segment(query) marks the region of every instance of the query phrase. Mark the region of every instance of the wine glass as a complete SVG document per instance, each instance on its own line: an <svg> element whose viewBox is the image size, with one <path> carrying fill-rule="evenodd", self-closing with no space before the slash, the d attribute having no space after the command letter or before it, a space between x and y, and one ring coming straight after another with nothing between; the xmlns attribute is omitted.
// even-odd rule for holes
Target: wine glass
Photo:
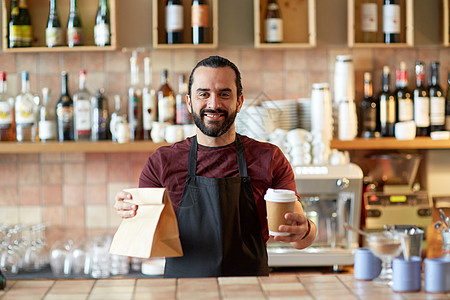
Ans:
<svg viewBox="0 0 450 300"><path fill-rule="evenodd" d="M400 254L402 250L401 245L401 239L402 235L400 233L393 231L385 231L381 232L377 232L367 235L366 240L368 244L369 248L375 255L381 259L382 263L382 269L380 275L373 281L376 283L386 285L392 285L392 259L396 257Z"/></svg>

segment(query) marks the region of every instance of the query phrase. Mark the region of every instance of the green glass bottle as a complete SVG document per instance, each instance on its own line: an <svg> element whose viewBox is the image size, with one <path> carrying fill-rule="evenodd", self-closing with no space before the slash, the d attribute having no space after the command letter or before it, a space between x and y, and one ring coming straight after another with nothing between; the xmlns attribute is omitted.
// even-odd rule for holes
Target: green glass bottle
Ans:
<svg viewBox="0 0 450 300"><path fill-rule="evenodd" d="M1 270L0 268L0 290L1 290L5 289L6 285L6 278L2 271Z"/></svg>
<svg viewBox="0 0 450 300"><path fill-rule="evenodd" d="M21 45L21 35L22 37L21 30L22 30L20 25L19 14L19 10L18 1L16 0L12 0L11 3L11 10L9 22L8 26L9 34L8 36L9 40L9 48L13 48L20 47Z"/></svg>
<svg viewBox="0 0 450 300"><path fill-rule="evenodd" d="M21 28L21 47L31 47L33 38L33 30L26 0L20 0L19 3L19 20Z"/></svg>
<svg viewBox="0 0 450 300"><path fill-rule="evenodd" d="M47 47L63 46L63 37L61 24L57 10L57 4L56 0L50 0L50 4L48 20L46 29L45 33L46 43Z"/></svg>
<svg viewBox="0 0 450 300"><path fill-rule="evenodd" d="M70 4L69 17L67 25L67 43L69 47L80 46L82 46L82 24L76 0L70 0Z"/></svg>
<svg viewBox="0 0 450 300"><path fill-rule="evenodd" d="M111 45L110 36L110 14L107 0L99 0L99 6L97 12L95 25L94 30L94 34L95 44L100 47L108 46Z"/></svg>

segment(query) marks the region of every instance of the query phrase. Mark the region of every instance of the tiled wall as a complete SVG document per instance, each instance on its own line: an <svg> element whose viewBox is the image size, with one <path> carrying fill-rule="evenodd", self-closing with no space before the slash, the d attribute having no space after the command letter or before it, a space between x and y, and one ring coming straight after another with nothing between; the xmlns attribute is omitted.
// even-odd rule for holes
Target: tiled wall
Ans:
<svg viewBox="0 0 450 300"><path fill-rule="evenodd" d="M49 223L48 238L50 243L64 236L75 238L94 235L117 227L120 221L112 207L116 190L128 187L135 187L141 170L149 153L48 153L44 154L0 154L0 222L18 223L35 223L43 221ZM168 68L172 87L176 88L176 74L189 72L199 59L215 54L225 56L237 64L242 73L245 98L255 98L263 92L271 99L310 97L312 82L329 82L332 90L335 55L352 54L354 58L357 100L362 96L363 71L372 71L374 76L374 92L380 88L381 68L388 64L393 71L403 59L408 67L410 86L414 86L413 64L418 59L428 64L433 60L441 61L441 85L445 87L450 64L450 48L426 47L427 48L371 49L323 48L291 50L226 49L222 50L158 50L138 53L142 76L142 57L150 54L153 64L153 87L158 88L160 81L160 73L163 68ZM88 87L92 92L99 88L104 87L108 95L120 94L124 104L128 79L128 60L131 52L110 52L5 54L0 52L0 70L7 72L9 91L15 95L20 88L20 71L25 70L30 72L32 91L37 92L44 86L52 88L51 104L55 105L60 89L60 72L65 69L69 74L69 89L72 94L77 89L79 69L87 69ZM110 97L110 110L114 107Z"/></svg>

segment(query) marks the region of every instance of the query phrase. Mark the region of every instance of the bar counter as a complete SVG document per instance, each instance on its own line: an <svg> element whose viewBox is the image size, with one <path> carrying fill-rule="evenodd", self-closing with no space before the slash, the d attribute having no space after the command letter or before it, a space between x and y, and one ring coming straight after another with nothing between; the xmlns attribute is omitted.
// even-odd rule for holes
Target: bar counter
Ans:
<svg viewBox="0 0 450 300"><path fill-rule="evenodd" d="M389 287L377 285L370 281L356 281L352 274L333 274L329 275L317 274L313 275L309 274L290 273L288 274L278 274L265 277L233 277L174 279L152 278L126 278L92 279L22 280L8 280L6 290L0 290L0 300L24 300L41 299L46 300L89 299L153 299L253 299L374 299L378 300L393 299L450 299L450 293L444 294L437 294L425 293L423 289L419 292L407 293L395 293Z"/></svg>

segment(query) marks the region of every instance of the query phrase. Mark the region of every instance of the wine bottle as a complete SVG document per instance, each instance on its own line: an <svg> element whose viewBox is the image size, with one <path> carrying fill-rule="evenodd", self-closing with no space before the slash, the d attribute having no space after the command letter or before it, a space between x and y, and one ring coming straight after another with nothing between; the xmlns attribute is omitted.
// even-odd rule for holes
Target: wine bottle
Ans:
<svg viewBox="0 0 450 300"><path fill-rule="evenodd" d="M280 8L276 0L269 0L267 6L264 23L265 25L265 43L281 43L283 40L283 21L281 15Z"/></svg>
<svg viewBox="0 0 450 300"><path fill-rule="evenodd" d="M37 106L36 108L35 96L31 93L30 89L29 72L23 71L21 75L22 83L21 89L21 93L16 97L15 108L16 134L16 138L18 142L27 141L36 141L37 125L36 118Z"/></svg>
<svg viewBox="0 0 450 300"><path fill-rule="evenodd" d="M144 140L151 140L151 133L152 123L157 121L158 113L158 109L156 95L156 91L151 87L152 79L152 72L151 61L150 57L144 57L144 86L142 94L142 109L143 117L142 115L143 127L143 135Z"/></svg>
<svg viewBox="0 0 450 300"><path fill-rule="evenodd" d="M85 70L81 70L79 73L79 89L75 92L73 96L74 118L74 139L78 141L79 140L91 140L91 95L86 86L86 81L87 75Z"/></svg>
<svg viewBox="0 0 450 300"><path fill-rule="evenodd" d="M209 42L209 34L210 36L209 30L210 26L209 25L209 6L206 0L193 0L191 8L191 18L192 36L192 40L193 44L201 44Z"/></svg>
<svg viewBox="0 0 450 300"><path fill-rule="evenodd" d="M174 93L172 89L168 83L168 72L165 68L162 72L161 81L161 86L159 89L157 94L158 98L158 122L166 122L174 124L175 122L176 111L175 108L176 103Z"/></svg>
<svg viewBox="0 0 450 300"><path fill-rule="evenodd" d="M430 83L429 87L430 105L430 132L439 131L443 131L445 126L445 99L443 90L440 84L440 63L436 61L432 61L430 67Z"/></svg>
<svg viewBox="0 0 450 300"><path fill-rule="evenodd" d="M130 85L128 89L128 120L130 132L130 141L140 140L143 138L142 129L142 111L141 113L142 105L142 92L139 86L139 69L137 63L137 57L134 53L130 58Z"/></svg>
<svg viewBox="0 0 450 300"><path fill-rule="evenodd" d="M7 89L6 72L0 72L0 141L11 141L15 140L14 133L13 120L13 116L14 108L13 110L14 101L13 97L8 94Z"/></svg>
<svg viewBox="0 0 450 300"><path fill-rule="evenodd" d="M57 127L57 134L59 142L74 140L73 107L73 101L69 93L68 86L68 75L64 70L61 74L61 94L59 99L56 105Z"/></svg>
<svg viewBox="0 0 450 300"><path fill-rule="evenodd" d="M42 142L50 141L52 140L56 140L56 117L53 109L50 109L49 104L49 99L50 89L45 86L42 90L42 102L39 108L39 121L38 125L39 139Z"/></svg>
<svg viewBox="0 0 450 300"><path fill-rule="evenodd" d="M414 107L412 96L407 86L408 85L408 81L406 67L406 65L404 61L400 62L400 67L396 71L396 88L395 92L396 100L398 105L397 112L397 118L399 122L410 121L414 120L414 110L413 105Z"/></svg>
<svg viewBox="0 0 450 300"><path fill-rule="evenodd" d="M22 43L22 30L19 17L19 11L18 0L12 0L11 3L11 8L10 17L8 25L8 47L10 48L14 48L21 47Z"/></svg>
<svg viewBox="0 0 450 300"><path fill-rule="evenodd" d="M99 0L99 6L97 12L95 25L94 30L94 34L95 44L100 47L108 46L111 45L110 36L110 13L107 0Z"/></svg>
<svg viewBox="0 0 450 300"><path fill-rule="evenodd" d="M110 127L111 129L116 123L117 122L122 119L126 119L126 114L123 114L121 107L121 100L120 95L115 95L114 98L114 107L115 107L114 111L111 115ZM117 142L117 138L113 133L111 136L112 141Z"/></svg>
<svg viewBox="0 0 450 300"><path fill-rule="evenodd" d="M59 16L57 10L57 4L56 0L50 0L50 4L48 20L46 29L45 33L46 43L47 47L63 46L64 40L63 42L63 37L61 24Z"/></svg>
<svg viewBox="0 0 450 300"><path fill-rule="evenodd" d="M395 132L396 114L396 106L397 108L395 97L390 88L390 69L388 66L384 66L383 69L381 83L381 91L379 95L379 106L380 130L381 136L386 137L393 137Z"/></svg>
<svg viewBox="0 0 450 300"><path fill-rule="evenodd" d="M360 111L360 119L361 137L368 138L379 137L380 135L379 131L377 130L377 126L379 122L378 113L378 108L377 101L373 97L373 92L372 75L368 72L364 72L364 99L360 103L359 107Z"/></svg>
<svg viewBox="0 0 450 300"><path fill-rule="evenodd" d="M413 92L414 96L414 119L416 126L416 136L429 136L430 124L430 100L428 91L425 87L425 64L422 62L416 62L415 68L416 78L416 87Z"/></svg>
<svg viewBox="0 0 450 300"><path fill-rule="evenodd" d="M448 84L447 88L446 105L446 114L445 129L446 131L450 131L450 71L448 74Z"/></svg>
<svg viewBox="0 0 450 300"><path fill-rule="evenodd" d="M165 10L166 16L166 20L167 44L172 44L183 43L184 18L184 11L183 6L181 0L167 0Z"/></svg>
<svg viewBox="0 0 450 300"><path fill-rule="evenodd" d="M361 13L360 18L361 26L361 32L362 36L361 41L365 43L372 43L377 41L378 23L378 6L376 0L363 0L361 4Z"/></svg>
<svg viewBox="0 0 450 300"><path fill-rule="evenodd" d="M33 38L33 29L32 27L30 15L28 10L28 6L26 0L20 0L19 3L19 17L21 29L21 47L31 47Z"/></svg>
<svg viewBox="0 0 450 300"><path fill-rule="evenodd" d="M188 86L186 82L185 83L185 78L184 74L179 74L178 79L178 92L176 96L176 124L180 124L180 125L193 123L192 122L191 117L186 105L186 96L188 92Z"/></svg>
<svg viewBox="0 0 450 300"><path fill-rule="evenodd" d="M384 41L386 44L393 43L400 43L401 21L401 13L400 0L384 0L383 11L383 25Z"/></svg>
<svg viewBox="0 0 450 300"><path fill-rule="evenodd" d="M80 46L82 45L82 24L80 15L78 9L77 0L70 0L70 5L69 16L67 24L67 44L69 47Z"/></svg>
<svg viewBox="0 0 450 300"><path fill-rule="evenodd" d="M106 140L109 138L109 119L108 100L106 96L103 87L97 91L96 96L91 98L92 118L91 141Z"/></svg>

